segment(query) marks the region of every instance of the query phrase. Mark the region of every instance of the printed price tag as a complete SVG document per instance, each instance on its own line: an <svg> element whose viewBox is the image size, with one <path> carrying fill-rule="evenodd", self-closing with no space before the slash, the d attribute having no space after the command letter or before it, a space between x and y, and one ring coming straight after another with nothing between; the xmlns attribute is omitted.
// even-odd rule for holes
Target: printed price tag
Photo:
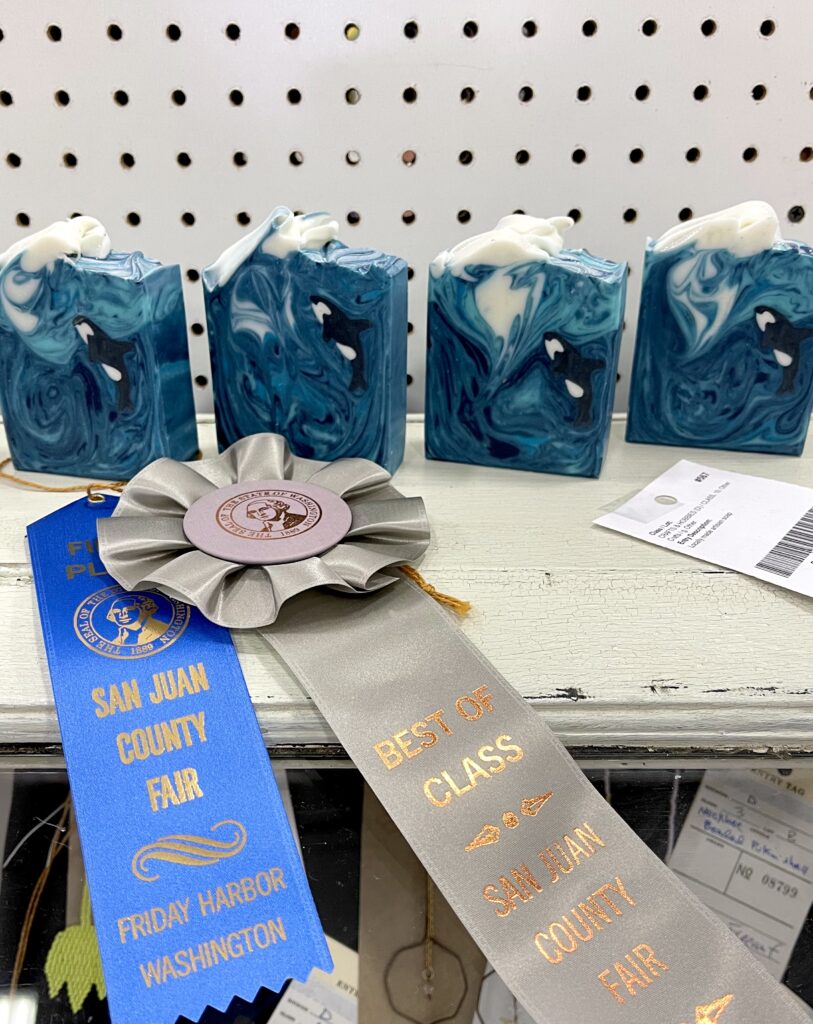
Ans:
<svg viewBox="0 0 813 1024"><path fill-rule="evenodd" d="M668 865L724 921L778 981L782 979L813 901L813 772L795 771L787 778L762 769L750 771L707 771L690 811Z"/></svg>
<svg viewBox="0 0 813 1024"><path fill-rule="evenodd" d="M632 498L613 511L594 520L595 524L746 574L808 596L813 596L813 489L780 481L717 469L686 460L682 460Z"/></svg>

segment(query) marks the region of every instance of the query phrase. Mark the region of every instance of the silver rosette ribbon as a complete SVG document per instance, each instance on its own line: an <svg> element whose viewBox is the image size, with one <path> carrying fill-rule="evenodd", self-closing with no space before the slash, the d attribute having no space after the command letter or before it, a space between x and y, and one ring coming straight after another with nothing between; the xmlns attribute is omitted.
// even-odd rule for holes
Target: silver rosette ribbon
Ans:
<svg viewBox="0 0 813 1024"><path fill-rule="evenodd" d="M254 628L272 624L286 601L315 587L355 595L377 592L400 577L393 567L416 560L427 548L430 532L422 499L404 497L390 483L390 473L371 461L354 457L326 463L293 456L283 436L259 433L236 442L216 458L187 463L164 458L151 463L128 483L112 517L98 521L99 554L109 574L128 591L158 589L169 596L198 607L207 618L229 628Z"/></svg>

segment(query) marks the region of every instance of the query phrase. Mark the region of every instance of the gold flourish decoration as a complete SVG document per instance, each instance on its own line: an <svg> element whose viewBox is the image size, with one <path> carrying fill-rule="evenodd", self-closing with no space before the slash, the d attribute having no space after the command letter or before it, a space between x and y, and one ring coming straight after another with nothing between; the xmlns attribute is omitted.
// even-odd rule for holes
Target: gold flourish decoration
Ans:
<svg viewBox="0 0 813 1024"><path fill-rule="evenodd" d="M465 848L465 852L471 852L477 848L499 842L500 836L500 830L498 826L486 824L474 838Z"/></svg>
<svg viewBox="0 0 813 1024"><path fill-rule="evenodd" d="M546 803L553 797L553 791L548 791L540 795L523 800L521 807L521 814L525 816L535 817Z"/></svg>
<svg viewBox="0 0 813 1024"><path fill-rule="evenodd" d="M707 1004L695 1007L695 1019L694 1024L719 1024L723 1014L732 1002L734 998L733 994L727 994Z"/></svg>
<svg viewBox="0 0 813 1024"><path fill-rule="evenodd" d="M465 852L471 852L479 848L499 842L502 834L499 826L487 823L465 847ZM527 817L535 817L546 803L554 796L553 791L546 792L523 800L521 804L520 813ZM506 829L514 829L519 826L520 820L516 813L510 810L503 813L501 820ZM706 1024L705 1020L700 1024ZM713 1020L708 1024L714 1024Z"/></svg>
<svg viewBox="0 0 813 1024"><path fill-rule="evenodd" d="M138 850L133 856L131 866L132 873L140 880L146 882L156 881L159 877L159 873L150 873L148 865L150 861L160 861L192 867L201 867L217 863L240 853L245 846L247 838L245 827L238 821L227 819L213 825L210 831L213 833L229 825L234 829L232 839L220 840L208 837L184 834L164 836Z"/></svg>

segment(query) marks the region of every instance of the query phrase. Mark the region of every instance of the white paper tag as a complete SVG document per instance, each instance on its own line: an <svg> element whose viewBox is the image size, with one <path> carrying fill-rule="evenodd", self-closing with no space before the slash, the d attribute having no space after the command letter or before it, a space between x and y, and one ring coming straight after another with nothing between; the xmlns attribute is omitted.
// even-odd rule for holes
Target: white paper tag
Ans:
<svg viewBox="0 0 813 1024"><path fill-rule="evenodd" d="M617 509L594 520L596 524L757 578L808 596L813 596L813 489L775 480L727 471L682 460Z"/></svg>
<svg viewBox="0 0 813 1024"><path fill-rule="evenodd" d="M358 1024L358 953L327 936L327 941L334 964L334 971L329 973L316 969L312 970L305 984L292 980L270 1017L269 1024Z"/></svg>
<svg viewBox="0 0 813 1024"><path fill-rule="evenodd" d="M813 901L813 771L795 770L788 778L762 769L748 771L707 771L668 864L708 907L717 913L777 980L782 979Z"/></svg>

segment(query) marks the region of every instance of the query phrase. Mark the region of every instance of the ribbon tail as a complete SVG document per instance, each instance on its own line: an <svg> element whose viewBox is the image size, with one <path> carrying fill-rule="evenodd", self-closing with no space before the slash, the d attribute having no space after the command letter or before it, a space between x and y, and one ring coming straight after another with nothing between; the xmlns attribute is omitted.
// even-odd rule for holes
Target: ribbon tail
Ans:
<svg viewBox="0 0 813 1024"><path fill-rule="evenodd" d="M697 1007L732 1003L731 1024L806 1023L805 1015L720 920L709 911L647 847L600 796L537 714L468 640L445 611L413 585L403 580L349 607L348 598L314 591L285 606L275 624L259 631L297 675L376 794L483 952L538 1024L577 1024L596 1019L623 1019L630 1024L681 1024L695 1020Z"/></svg>

